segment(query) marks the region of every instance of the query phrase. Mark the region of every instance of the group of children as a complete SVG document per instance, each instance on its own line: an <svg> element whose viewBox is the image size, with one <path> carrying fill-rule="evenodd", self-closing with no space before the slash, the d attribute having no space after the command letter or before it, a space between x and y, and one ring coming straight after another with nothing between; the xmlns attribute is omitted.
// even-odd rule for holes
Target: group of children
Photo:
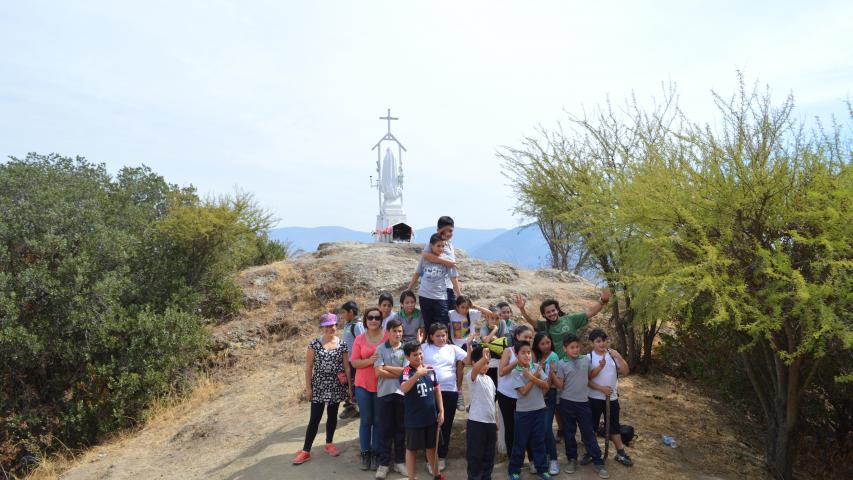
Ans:
<svg viewBox="0 0 853 480"><path fill-rule="evenodd" d="M617 374L627 374L628 366L617 352L608 348L607 335L597 328L588 334L594 351L582 356L577 331L610 300L607 292L602 293L599 304L584 312L565 316L555 300L547 300L539 307L543 320L536 322L527 314L523 297L515 298L526 324L512 322L512 308L504 301L488 309L477 306L461 294L454 252L449 242L453 231L453 219L440 217L437 231L422 255L409 287L400 296L400 311L393 312L394 297L387 293L380 295L378 305L367 308L358 322L359 306L351 300L341 307L344 323L342 340L336 336L337 317L325 312L320 319L322 336L309 344L305 376L307 397L312 407L303 448L292 461L298 465L310 459L310 450L325 408L327 415L325 452L333 456L340 455L333 442L339 403L348 402L340 418L358 416L362 470L375 470L377 479L384 479L391 469L414 480L417 453L425 450L428 472L437 480L445 468L456 411L468 411L466 453L468 479L490 479L494 463L498 431L502 428L509 458L508 469L509 478L518 480L526 454L530 461L530 471L545 479L560 472L552 425L556 416L565 447L567 474L576 472L579 457L574 433L579 429L587 452L580 464L592 463L600 478L609 478L596 437L596 428L609 401L610 435L617 449L616 460L628 466L633 465L620 440ZM463 376L468 385L469 398L466 406L462 393ZM411 290L420 281L417 298Z"/></svg>

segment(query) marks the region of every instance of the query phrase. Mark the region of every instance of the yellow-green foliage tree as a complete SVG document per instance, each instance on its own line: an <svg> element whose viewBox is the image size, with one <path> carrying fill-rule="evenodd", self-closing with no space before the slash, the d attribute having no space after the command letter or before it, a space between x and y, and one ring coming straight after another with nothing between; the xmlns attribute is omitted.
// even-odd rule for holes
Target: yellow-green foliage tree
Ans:
<svg viewBox="0 0 853 480"><path fill-rule="evenodd" d="M631 368L647 368L651 359L652 345L662 323L659 315L638 316L638 307L647 307L649 303L635 304L636 287L630 283L630 254L640 240L641 233L636 226L623 223L617 215L621 191L629 185L637 165L660 154L671 126L677 120L674 90L667 89L662 102L651 112L644 111L633 98L621 111L614 110L609 103L588 116L569 116L568 130L540 131L540 136L524 138L521 148L509 148L500 154L519 201L517 207L518 212L537 219L540 224L558 225L559 236L545 236L552 251L568 250L559 243L570 241L577 242L576 248L583 268L590 268L603 278L618 300L612 302L611 321L616 330L618 348L622 350Z"/></svg>
<svg viewBox="0 0 853 480"><path fill-rule="evenodd" d="M676 134L665 153L638 164L631 183L622 192L618 217L623 224L635 226L645 233L631 256L632 281L650 298L667 299L657 312L684 317L686 329L695 321L722 331L732 346L733 361L745 370L766 421L766 462L777 478L792 478L795 435L801 420L801 401L819 370L834 367L823 360L853 347L853 174L849 144L824 141L824 137L804 134L801 125L792 120L793 99L774 107L768 94L749 93L742 83L739 91L729 101L715 96L721 116L718 128L692 126Z"/></svg>

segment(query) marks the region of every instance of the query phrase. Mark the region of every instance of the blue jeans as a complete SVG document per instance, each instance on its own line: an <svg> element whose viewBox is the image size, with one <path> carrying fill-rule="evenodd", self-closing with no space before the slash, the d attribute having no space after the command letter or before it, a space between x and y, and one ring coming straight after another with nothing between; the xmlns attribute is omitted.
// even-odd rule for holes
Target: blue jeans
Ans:
<svg viewBox="0 0 853 480"><path fill-rule="evenodd" d="M552 388L544 395L546 406L546 411L544 425L544 446L546 454L550 460L557 460L556 442L553 432L553 422L555 414L557 393L556 389Z"/></svg>
<svg viewBox="0 0 853 480"><path fill-rule="evenodd" d="M360 415L359 438L361 452L369 452L378 453L380 450L381 441L378 409L379 411L379 400L376 392L370 392L362 387L355 387L355 395L359 410Z"/></svg>
<svg viewBox="0 0 853 480"><path fill-rule="evenodd" d="M561 398L559 403L566 455L567 459L577 459L578 455L575 437L576 428L579 427L581 433L581 437L588 454L592 457L594 465L603 465L604 462L601 456L601 451L596 438L593 424L591 408L589 402L575 402Z"/></svg>
<svg viewBox="0 0 853 480"><path fill-rule="evenodd" d="M522 412L516 410L514 417L515 428L512 453L509 460L508 471L510 475L519 474L524 461L525 451L530 448L533 462L537 472L548 472L548 465L546 459L543 439L544 433L544 419L547 409L543 408L539 410Z"/></svg>

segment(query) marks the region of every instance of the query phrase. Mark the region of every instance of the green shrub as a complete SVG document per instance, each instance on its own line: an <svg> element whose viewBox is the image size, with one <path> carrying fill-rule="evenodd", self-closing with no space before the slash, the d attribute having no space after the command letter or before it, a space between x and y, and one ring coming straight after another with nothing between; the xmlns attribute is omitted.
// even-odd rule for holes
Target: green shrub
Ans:
<svg viewBox="0 0 853 480"><path fill-rule="evenodd" d="M50 451L61 444L73 447L92 443L108 432L135 424L153 398L181 390L185 379L209 350L210 337L204 327L205 317L224 318L239 310L242 295L233 278L237 268L260 256L271 218L246 193L207 201L198 198L193 188L178 188L144 167L122 169L113 179L102 165L89 164L85 159L31 154L24 160L13 158L0 166L0 336L0 465L6 471L24 469L21 459L34 452Z"/></svg>

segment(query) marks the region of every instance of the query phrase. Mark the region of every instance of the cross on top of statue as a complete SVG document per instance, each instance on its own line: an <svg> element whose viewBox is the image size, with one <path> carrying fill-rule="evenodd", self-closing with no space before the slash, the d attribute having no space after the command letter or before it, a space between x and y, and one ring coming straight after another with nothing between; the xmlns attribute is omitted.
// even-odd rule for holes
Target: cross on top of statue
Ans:
<svg viewBox="0 0 853 480"><path fill-rule="evenodd" d="M391 117L390 111L389 107L387 111L387 116L383 117L378 117L382 120L387 120L388 124L388 128L387 133L390 134L390 130L391 120L399 120L399 118L395 117Z"/></svg>
<svg viewBox="0 0 853 480"><path fill-rule="evenodd" d="M392 116L388 107L386 116L382 116L378 119L387 121L387 132L374 146L371 150L377 150L376 168L377 179L374 183L371 176L371 186L377 188L378 192L379 212L374 233L377 242L410 241L412 236L412 229L406 223L406 215L403 208L403 183L402 152L408 151L391 132L391 121L400 119ZM384 157L381 147L384 141L386 143ZM392 150L395 143L397 148L397 155L395 156Z"/></svg>

